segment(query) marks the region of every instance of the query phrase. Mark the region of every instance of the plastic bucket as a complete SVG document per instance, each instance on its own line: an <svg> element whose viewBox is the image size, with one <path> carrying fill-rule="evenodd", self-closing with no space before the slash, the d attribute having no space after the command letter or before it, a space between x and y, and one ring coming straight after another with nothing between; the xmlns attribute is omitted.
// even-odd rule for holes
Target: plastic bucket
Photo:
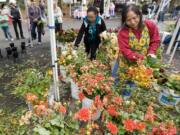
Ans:
<svg viewBox="0 0 180 135"><path fill-rule="evenodd" d="M180 96L179 95L174 93L174 90L170 90L161 88L161 91L160 91L158 99L160 104L162 105L171 106L171 107L177 104L178 104L178 103L180 100ZM172 98L173 99L169 99L170 95Z"/></svg>

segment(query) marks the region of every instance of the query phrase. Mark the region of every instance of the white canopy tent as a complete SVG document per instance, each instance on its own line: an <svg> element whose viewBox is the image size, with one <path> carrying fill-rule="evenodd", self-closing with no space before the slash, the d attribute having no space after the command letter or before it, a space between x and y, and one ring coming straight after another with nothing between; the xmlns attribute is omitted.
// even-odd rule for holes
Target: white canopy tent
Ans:
<svg viewBox="0 0 180 135"><path fill-rule="evenodd" d="M170 58L169 63L171 63L173 58L174 58L175 53L177 49L180 39L180 33L178 36L177 40L176 39L177 34L180 28L180 18L177 23L176 28L173 33L170 43L167 50L166 54L170 54L173 46L175 42L175 45ZM177 42L175 41L179 41Z"/></svg>
<svg viewBox="0 0 180 135"><path fill-rule="evenodd" d="M47 0L48 12L48 26L50 33L50 39L51 53L52 61L53 75L54 95L56 101L59 101L60 100L59 95L58 78L57 61L58 63L57 58L56 47L55 26L54 17L53 4L53 0ZM28 1L24 0L24 2L26 9L27 21L28 19L28 15L27 8L28 10L27 2ZM27 24L28 25L29 25L28 21ZM29 29L28 31L30 32ZM30 38L31 40L31 35Z"/></svg>
<svg viewBox="0 0 180 135"><path fill-rule="evenodd" d="M52 62L53 74L54 88L54 92L55 100L58 101L60 100L59 95L58 79L58 75L57 64L58 61L57 60L56 45L55 28L54 16L53 5L53 0L47 0L48 12L48 22L49 26L48 26L50 33L50 42L51 50Z"/></svg>

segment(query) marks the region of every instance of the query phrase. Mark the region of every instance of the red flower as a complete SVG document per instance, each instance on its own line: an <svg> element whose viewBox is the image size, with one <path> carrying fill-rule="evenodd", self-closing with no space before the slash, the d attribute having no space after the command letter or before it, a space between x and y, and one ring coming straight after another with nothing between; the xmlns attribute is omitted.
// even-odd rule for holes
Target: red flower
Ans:
<svg viewBox="0 0 180 135"><path fill-rule="evenodd" d="M106 126L113 134L117 134L118 133L118 129L116 125L115 126L112 122L108 122L106 125Z"/></svg>
<svg viewBox="0 0 180 135"><path fill-rule="evenodd" d="M83 93L79 93L78 95L81 101L85 98L83 97L85 97Z"/></svg>
<svg viewBox="0 0 180 135"><path fill-rule="evenodd" d="M112 115L117 116L119 114L115 111L117 110L112 106L108 107L108 108L107 112Z"/></svg>
<svg viewBox="0 0 180 135"><path fill-rule="evenodd" d="M59 80L61 80L63 78L60 74L60 76L58 76Z"/></svg>
<svg viewBox="0 0 180 135"><path fill-rule="evenodd" d="M136 125L136 129L140 130L140 131L144 129L145 129L146 126L145 123L142 122L138 122L137 120Z"/></svg>
<svg viewBox="0 0 180 135"><path fill-rule="evenodd" d="M127 131L132 132L136 127L135 123L131 120L126 120L124 124L124 126Z"/></svg>
<svg viewBox="0 0 180 135"><path fill-rule="evenodd" d="M80 109L82 110L79 110L78 114L77 114L79 119L82 121L86 121L85 122L89 119L90 115L90 113L88 109L84 108Z"/></svg>
<svg viewBox="0 0 180 135"><path fill-rule="evenodd" d="M66 113L66 108L65 107L61 105L60 108L60 112L64 114Z"/></svg>
<svg viewBox="0 0 180 135"><path fill-rule="evenodd" d="M83 128L81 128L81 134L84 134L85 133L85 129Z"/></svg>

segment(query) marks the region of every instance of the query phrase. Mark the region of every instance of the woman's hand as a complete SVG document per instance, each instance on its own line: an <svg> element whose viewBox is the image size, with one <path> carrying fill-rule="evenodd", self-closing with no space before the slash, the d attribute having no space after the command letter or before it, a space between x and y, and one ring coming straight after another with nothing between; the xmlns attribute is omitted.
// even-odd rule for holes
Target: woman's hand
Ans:
<svg viewBox="0 0 180 135"><path fill-rule="evenodd" d="M146 56L151 56L153 58L157 58L155 54L149 54Z"/></svg>

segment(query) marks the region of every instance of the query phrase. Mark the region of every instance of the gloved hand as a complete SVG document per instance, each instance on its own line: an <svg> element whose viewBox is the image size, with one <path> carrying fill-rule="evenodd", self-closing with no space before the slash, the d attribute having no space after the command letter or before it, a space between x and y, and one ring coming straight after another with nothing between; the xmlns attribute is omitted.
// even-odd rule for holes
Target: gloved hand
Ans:
<svg viewBox="0 0 180 135"><path fill-rule="evenodd" d="M151 56L153 58L157 58L155 54L149 54L146 56Z"/></svg>
<svg viewBox="0 0 180 135"><path fill-rule="evenodd" d="M78 50L78 46L76 46L75 45L74 50Z"/></svg>

